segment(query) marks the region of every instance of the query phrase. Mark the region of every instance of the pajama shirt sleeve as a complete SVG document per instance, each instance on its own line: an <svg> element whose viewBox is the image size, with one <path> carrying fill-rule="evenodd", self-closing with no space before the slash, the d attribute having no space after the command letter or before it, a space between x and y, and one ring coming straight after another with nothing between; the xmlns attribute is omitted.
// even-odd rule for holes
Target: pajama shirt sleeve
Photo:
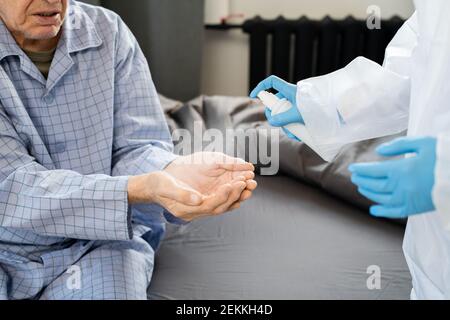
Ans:
<svg viewBox="0 0 450 320"><path fill-rule="evenodd" d="M29 144L20 137L15 128L12 120L8 116L0 104L0 227L33 231L39 235L92 240L126 240L132 237L127 189L128 183L128 178L123 176L115 177L104 175L84 175L68 170L48 170L37 162L29 153L27 149Z"/></svg>
<svg viewBox="0 0 450 320"><path fill-rule="evenodd" d="M173 146L171 137L158 96L157 92L153 83L148 64L135 38L123 22L119 20L118 34L117 38L114 107L113 175L117 176L142 174L162 170L171 162L177 158L173 153Z"/></svg>
<svg viewBox="0 0 450 320"><path fill-rule="evenodd" d="M167 123L151 75L147 61L136 39L126 25L119 18L116 59L115 92L114 136L113 165L113 176L138 175L162 170L178 157L173 152L173 144ZM157 206L149 206L141 205L133 207L133 211L143 214L149 214L162 213L169 223L180 224L184 223L165 210Z"/></svg>

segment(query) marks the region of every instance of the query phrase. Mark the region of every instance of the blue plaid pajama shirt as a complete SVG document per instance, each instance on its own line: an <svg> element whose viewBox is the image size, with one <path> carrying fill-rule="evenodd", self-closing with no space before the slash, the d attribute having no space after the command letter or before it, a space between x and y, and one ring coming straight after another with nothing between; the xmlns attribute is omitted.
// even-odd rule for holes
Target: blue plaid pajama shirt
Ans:
<svg viewBox="0 0 450 320"><path fill-rule="evenodd" d="M175 159L170 135L146 60L133 35L118 16L107 10L71 1L48 78L44 78L37 68L18 46L4 24L0 20L0 299L146 299L154 262L154 253L163 234L165 221L179 222L158 206L129 206L127 199L127 187L129 176L160 170Z"/></svg>

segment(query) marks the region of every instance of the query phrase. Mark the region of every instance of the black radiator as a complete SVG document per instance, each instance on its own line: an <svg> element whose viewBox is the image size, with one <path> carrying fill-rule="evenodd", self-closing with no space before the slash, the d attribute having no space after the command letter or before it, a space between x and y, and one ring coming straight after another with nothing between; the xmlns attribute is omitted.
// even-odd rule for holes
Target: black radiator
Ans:
<svg viewBox="0 0 450 320"><path fill-rule="evenodd" d="M243 29L250 37L250 88L254 87L262 80L270 74L274 74L284 79L294 82L311 77L326 74L340 69L359 56L364 56L382 65L386 47L405 21L397 16L381 22L381 29L370 30L367 26L365 21L356 19L350 16L343 20L335 20L327 17L320 21L310 19L303 17L297 20L288 20L281 17L275 20L264 20L258 17L244 22Z"/></svg>

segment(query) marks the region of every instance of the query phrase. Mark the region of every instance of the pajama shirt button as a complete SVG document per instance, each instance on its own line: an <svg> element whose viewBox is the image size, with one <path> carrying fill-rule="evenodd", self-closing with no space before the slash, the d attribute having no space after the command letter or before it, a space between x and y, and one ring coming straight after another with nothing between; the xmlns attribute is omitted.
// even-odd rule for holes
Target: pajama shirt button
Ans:
<svg viewBox="0 0 450 320"><path fill-rule="evenodd" d="M55 101L55 99L53 95L48 95L44 97L44 102L49 105L53 104Z"/></svg>

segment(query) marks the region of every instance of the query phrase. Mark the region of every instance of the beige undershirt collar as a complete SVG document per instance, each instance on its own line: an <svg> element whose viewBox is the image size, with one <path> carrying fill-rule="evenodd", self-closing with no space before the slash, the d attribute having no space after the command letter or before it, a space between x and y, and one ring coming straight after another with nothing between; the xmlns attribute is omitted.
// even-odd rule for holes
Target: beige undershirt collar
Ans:
<svg viewBox="0 0 450 320"><path fill-rule="evenodd" d="M44 76L47 80L51 64L53 60L56 49L55 47L55 49L48 51L39 52L35 52L24 50L24 51L39 70Z"/></svg>

